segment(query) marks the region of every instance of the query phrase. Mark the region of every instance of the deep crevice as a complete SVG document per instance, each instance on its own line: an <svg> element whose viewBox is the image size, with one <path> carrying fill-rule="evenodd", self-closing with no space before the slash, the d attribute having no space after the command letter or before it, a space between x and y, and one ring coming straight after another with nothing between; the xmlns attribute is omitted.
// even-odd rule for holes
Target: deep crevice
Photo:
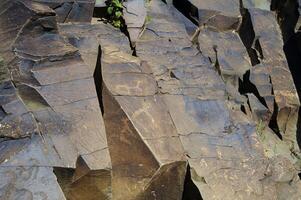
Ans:
<svg viewBox="0 0 301 200"><path fill-rule="evenodd" d="M244 80L239 79L239 93L246 96L247 93L250 93L255 95L262 105L263 105L267 108L268 108L267 104L265 100L262 96L260 96L259 92L256 86L252 83L251 83L249 78L250 76L250 70L249 70L244 74L243 79ZM275 100L274 103L274 107L272 115L268 125L281 140L282 140L282 135L281 135L277 120L278 112L278 106ZM251 109L252 109L250 105L249 100L247 101L250 108Z"/></svg>
<svg viewBox="0 0 301 200"><path fill-rule="evenodd" d="M110 23L110 16L107 11L108 5L101 7L95 6L94 9L93 13L93 17L98 18L105 23ZM121 24L120 28L119 28L122 33L128 38L129 44L132 51L132 56L136 56L137 57L136 49L135 46L131 40L130 35L128 31L126 23L124 18L122 17L119 18ZM107 2L106 3L107 5Z"/></svg>
<svg viewBox="0 0 301 200"><path fill-rule="evenodd" d="M192 3L187 0L173 0L173 4L176 9L178 10L193 23L198 26L199 24L199 15L198 8L195 7Z"/></svg>
<svg viewBox="0 0 301 200"><path fill-rule="evenodd" d="M242 22L240 27L238 31L240 37L243 43L246 48L251 61L252 66L254 66L260 63L259 57L254 47L256 48L257 46L259 53L261 49L261 48L258 40L255 40L255 33L251 19L251 16L248 10L244 8L241 8L240 10L242 17ZM261 54L260 57L262 57Z"/></svg>
<svg viewBox="0 0 301 200"><path fill-rule="evenodd" d="M283 37L284 43L286 43L290 38L294 36L296 30L295 29L299 16L298 7L299 7L298 2L297 0L272 0L271 5L271 9L272 11L276 11L277 15L277 19L281 29ZM299 27L296 28L299 29Z"/></svg>
<svg viewBox="0 0 301 200"><path fill-rule="evenodd" d="M246 112L245 106L243 105L242 105L241 104L240 109L244 114L248 114Z"/></svg>
<svg viewBox="0 0 301 200"><path fill-rule="evenodd" d="M271 3L271 10L276 11L277 13L277 17L282 33L284 44L283 50L284 50L290 71L292 75L294 83L300 100L301 96L301 78L300 80L301 68L300 66L301 62L301 32L294 32L301 29L300 27L296 27L299 17L299 13L298 11L299 5L297 0L286 1L284 0L273 0ZM301 110L299 109L298 115L297 128L296 139L300 149L301 147Z"/></svg>
<svg viewBox="0 0 301 200"><path fill-rule="evenodd" d="M127 28L126 22L125 22L124 18L121 18L121 21L123 25L121 26L120 30L124 35L125 33L125 35L128 39L130 46L130 47L132 51L132 56L133 56L137 57L136 48L132 41L131 40L129 32Z"/></svg>
<svg viewBox="0 0 301 200"><path fill-rule="evenodd" d="M191 177L191 170L189 165L187 165L187 169L184 184L184 188L182 198L182 200L203 200L203 199L199 190L192 180Z"/></svg>
<svg viewBox="0 0 301 200"><path fill-rule="evenodd" d="M244 74L243 79L244 80L239 79L239 87L238 89L240 94L245 95L248 93L250 93L254 94L261 103L263 105L267 108L268 108L267 104L265 100L260 94L257 88L250 80L250 70L249 70Z"/></svg>
<svg viewBox="0 0 301 200"><path fill-rule="evenodd" d="M103 116L104 113L104 108L102 95L103 85L102 71L101 62L102 52L100 44L98 50L98 55L95 70L93 76L94 77L94 81L98 98L100 108Z"/></svg>
<svg viewBox="0 0 301 200"><path fill-rule="evenodd" d="M287 59L289 68L291 72L297 91L300 100L301 98L301 77L300 79L301 71L301 33L296 33L285 43L284 48L283 47ZM297 129L296 138L299 146L301 149L301 109L299 109L298 116Z"/></svg>
<svg viewBox="0 0 301 200"><path fill-rule="evenodd" d="M274 110L269 123L268 125L270 129L271 128L274 132L279 138L280 139L282 140L282 136L280 132L277 120L278 112L278 106L275 100L274 103Z"/></svg>
<svg viewBox="0 0 301 200"><path fill-rule="evenodd" d="M218 55L217 46L213 46L213 49L215 53L215 57L216 61L214 64L214 66L219 75L223 79L220 66L219 64ZM210 61L212 62L211 58Z"/></svg>

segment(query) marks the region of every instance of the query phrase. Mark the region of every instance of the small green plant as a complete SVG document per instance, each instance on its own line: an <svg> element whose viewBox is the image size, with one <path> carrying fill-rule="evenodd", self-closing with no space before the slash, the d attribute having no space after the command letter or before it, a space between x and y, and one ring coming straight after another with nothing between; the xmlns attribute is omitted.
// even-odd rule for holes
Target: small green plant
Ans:
<svg viewBox="0 0 301 200"><path fill-rule="evenodd" d="M152 18L151 16L147 15L145 19L145 23L147 24L151 22Z"/></svg>
<svg viewBox="0 0 301 200"><path fill-rule="evenodd" d="M259 137L262 138L263 138L263 132L265 128L265 125L263 121L261 120L257 123L256 130L256 131Z"/></svg>
<svg viewBox="0 0 301 200"><path fill-rule="evenodd" d="M121 0L107 0L106 3L108 7L107 9L108 19L111 24L115 27L118 28L122 28L123 25L122 20L122 14L123 6Z"/></svg>

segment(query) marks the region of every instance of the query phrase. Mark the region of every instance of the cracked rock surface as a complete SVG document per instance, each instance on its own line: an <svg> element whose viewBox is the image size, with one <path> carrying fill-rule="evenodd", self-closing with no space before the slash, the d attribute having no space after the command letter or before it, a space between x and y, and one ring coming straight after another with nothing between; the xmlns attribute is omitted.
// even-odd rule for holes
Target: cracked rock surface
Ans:
<svg viewBox="0 0 301 200"><path fill-rule="evenodd" d="M290 10L299 10L299 3L282 0L242 0L174 0L160 1L128 0L123 3L124 32L92 16L105 16L104 9L94 9L95 1L50 0L2 0L0 4L0 54L4 61L0 67L0 199L7 200L23 199L28 200L192 200L265 199L276 200L301 200L301 182L299 176L301 168L299 102L300 89L297 66L301 63L296 57L299 51L298 20L290 21L299 15L286 15Z"/></svg>

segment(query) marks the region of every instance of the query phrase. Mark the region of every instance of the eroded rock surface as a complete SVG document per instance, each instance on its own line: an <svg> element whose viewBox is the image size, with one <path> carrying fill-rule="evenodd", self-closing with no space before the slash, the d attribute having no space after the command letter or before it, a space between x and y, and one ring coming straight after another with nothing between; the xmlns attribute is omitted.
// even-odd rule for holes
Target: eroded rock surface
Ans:
<svg viewBox="0 0 301 200"><path fill-rule="evenodd" d="M287 51L282 51L285 44L285 30L277 18L282 13L270 11L270 1L234 0L207 1L199 0L150 1L134 0L124 2L124 19L128 29L126 34L108 24L92 18L94 1L49 1L39 0L29 1L14 0L1 2L0 13L0 52L5 62L0 71L0 175L0 199L51 199L92 200L96 199L129 200L189 200L212 199L216 200L239 199L301 199L301 183L298 174L301 170L300 151L297 141L299 104L298 91L294 84L296 75L291 73L291 63ZM104 13L95 13L95 16L104 16ZM95 12L103 12L97 8Z"/></svg>
<svg viewBox="0 0 301 200"><path fill-rule="evenodd" d="M111 162L109 154L104 126L93 77L94 70L84 63L77 49L59 34L56 19L56 13L49 7L35 2L27 1L8 1L1 9L1 31L1 40L5 40L6 44L1 50L9 75L1 84L1 126L0 130L1 140L1 162L0 166L1 172L1 199L7 200L14 199L82 199L109 198L111 194Z"/></svg>

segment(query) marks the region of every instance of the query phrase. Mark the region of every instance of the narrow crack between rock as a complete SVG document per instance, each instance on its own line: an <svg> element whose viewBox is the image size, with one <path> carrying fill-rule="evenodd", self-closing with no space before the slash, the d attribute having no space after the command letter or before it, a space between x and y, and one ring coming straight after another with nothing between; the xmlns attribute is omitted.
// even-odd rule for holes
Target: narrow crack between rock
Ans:
<svg viewBox="0 0 301 200"><path fill-rule="evenodd" d="M238 32L241 39L244 45L247 50L252 66L259 65L264 58L261 45L260 46L259 38L257 38L254 29L249 11L243 7L242 2L240 10L242 17L242 23L240 27ZM268 109L267 104L265 100L260 94L257 88L257 86L250 81L250 69L243 75L243 80L239 79L239 90L240 94L245 95L248 93L254 94L263 106L264 105ZM274 109L271 118L269 122L269 126L280 139L283 139L279 129L277 120L278 112L278 106L275 100L274 103ZM274 95L273 93L272 91L272 95ZM250 110L251 108L249 104Z"/></svg>
<svg viewBox="0 0 301 200"><path fill-rule="evenodd" d="M101 7L99 7L95 6L94 9L93 13L93 17L98 18L105 23L109 23L110 21L109 22L110 17L107 10L108 8L107 6ZM130 47L132 51L132 56L133 56L137 57L135 45L133 43L130 37L125 19L121 16L119 19L121 24L119 29L128 39Z"/></svg>
<svg viewBox="0 0 301 200"><path fill-rule="evenodd" d="M257 53L256 49L254 49L254 46L257 47L259 52L260 52L261 48L258 40L255 40L255 32L252 23L250 14L248 10L244 8L241 8L240 10L242 17L242 22L240 27L238 31L240 37L243 43L246 48L250 58L252 66L256 65L260 63L259 57Z"/></svg>
<svg viewBox="0 0 301 200"><path fill-rule="evenodd" d="M98 48L98 53L96 65L95 70L93 75L94 79L94 81L98 98L99 104L102 114L103 116L104 112L104 108L102 95L103 85L102 71L101 62L102 52L100 44Z"/></svg>
<svg viewBox="0 0 301 200"><path fill-rule="evenodd" d="M268 108L267 104L265 100L260 94L257 88L250 80L250 70L248 70L243 76L243 80L239 79L239 86L238 90L240 94L245 95L248 93L254 94L261 103L263 105L267 108Z"/></svg>
<svg viewBox="0 0 301 200"><path fill-rule="evenodd" d="M193 23L198 26L199 24L199 15L198 8L195 7L190 1L186 0L173 0L173 4L176 9L177 9L186 17Z"/></svg>
<svg viewBox="0 0 301 200"><path fill-rule="evenodd" d="M184 188L183 193L182 200L203 200L203 199L199 190L192 180L191 175L191 169L188 163L184 184ZM205 181L204 182L205 184Z"/></svg>

